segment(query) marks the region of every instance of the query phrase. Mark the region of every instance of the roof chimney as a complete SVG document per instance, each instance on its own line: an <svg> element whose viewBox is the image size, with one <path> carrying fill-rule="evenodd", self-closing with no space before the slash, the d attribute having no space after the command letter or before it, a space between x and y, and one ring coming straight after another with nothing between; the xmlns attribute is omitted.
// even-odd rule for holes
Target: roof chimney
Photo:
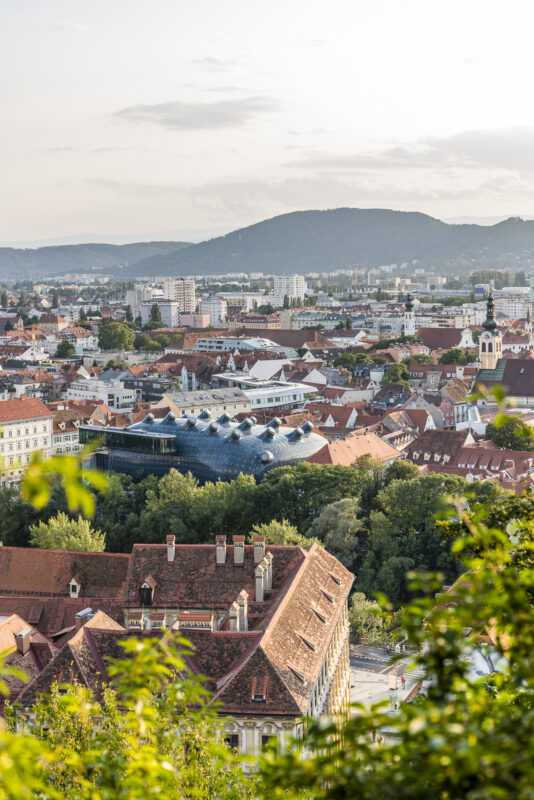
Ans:
<svg viewBox="0 0 534 800"><path fill-rule="evenodd" d="M259 564L265 556L265 536L257 535L253 535L254 555L254 564Z"/></svg>
<svg viewBox="0 0 534 800"><path fill-rule="evenodd" d="M265 554L263 561L265 565L266 573L266 583L265 587L268 591L272 590L272 568L273 556L271 552Z"/></svg>
<svg viewBox="0 0 534 800"><path fill-rule="evenodd" d="M225 565L226 561L226 535L218 535L215 537L216 541L216 565Z"/></svg>
<svg viewBox="0 0 534 800"><path fill-rule="evenodd" d="M255 598L256 602L264 602L264 567L263 562L256 567L255 572Z"/></svg>
<svg viewBox="0 0 534 800"><path fill-rule="evenodd" d="M75 614L75 625L77 631L87 622L91 619L94 615L92 608L88 607Z"/></svg>
<svg viewBox="0 0 534 800"><path fill-rule="evenodd" d="M244 565L244 542L245 538L244 535L234 535L233 538L234 565Z"/></svg>
<svg viewBox="0 0 534 800"><path fill-rule="evenodd" d="M30 637L32 632L32 628L27 627L14 634L17 650L21 655L25 655L29 651L30 645Z"/></svg>
<svg viewBox="0 0 534 800"><path fill-rule="evenodd" d="M169 563L174 562L175 556L175 535L166 535L167 553L167 559Z"/></svg>
<svg viewBox="0 0 534 800"><path fill-rule="evenodd" d="M239 609L239 630L244 631L248 631L248 593L243 588L240 592L237 598L237 602Z"/></svg>
<svg viewBox="0 0 534 800"><path fill-rule="evenodd" d="M238 603L234 601L231 605L229 611L229 627L230 631L239 631L239 607Z"/></svg>

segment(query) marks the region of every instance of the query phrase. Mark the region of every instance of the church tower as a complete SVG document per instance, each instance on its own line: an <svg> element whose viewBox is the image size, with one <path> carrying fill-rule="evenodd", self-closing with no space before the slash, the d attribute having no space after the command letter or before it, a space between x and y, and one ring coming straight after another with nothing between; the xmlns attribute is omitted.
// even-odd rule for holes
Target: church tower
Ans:
<svg viewBox="0 0 534 800"><path fill-rule="evenodd" d="M492 293L490 292L487 303L487 316L483 324L484 329L480 336L479 343L479 358L482 369L495 369L498 361L502 356L502 335L497 326L494 315L494 302Z"/></svg>
<svg viewBox="0 0 534 800"><path fill-rule="evenodd" d="M415 324L415 315L413 310L413 306L412 299L410 294L408 294L406 300L404 318L403 332L405 336L411 336L415 335L416 331Z"/></svg>
<svg viewBox="0 0 534 800"><path fill-rule="evenodd" d="M530 308L530 304L527 308L527 312L525 328L525 332L529 338L529 349L532 349L533 345L533 331L532 326Z"/></svg>

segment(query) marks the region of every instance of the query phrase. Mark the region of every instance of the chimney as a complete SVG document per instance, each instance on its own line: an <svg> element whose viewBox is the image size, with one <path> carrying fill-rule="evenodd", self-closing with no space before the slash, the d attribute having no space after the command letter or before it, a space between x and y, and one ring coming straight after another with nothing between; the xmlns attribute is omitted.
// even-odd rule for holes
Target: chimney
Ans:
<svg viewBox="0 0 534 800"><path fill-rule="evenodd" d="M31 627L27 627L14 634L17 650L21 655L25 655L29 651L30 645L30 638L32 631Z"/></svg>
<svg viewBox="0 0 534 800"><path fill-rule="evenodd" d="M226 535L218 535L215 537L216 541L216 565L225 565L226 561Z"/></svg>
<svg viewBox="0 0 534 800"><path fill-rule="evenodd" d="M240 592L237 598L237 602L239 609L239 630L244 631L248 631L248 593L243 588Z"/></svg>
<svg viewBox="0 0 534 800"><path fill-rule="evenodd" d="M94 615L92 608L88 607L75 614L75 625L77 631L87 622L91 619Z"/></svg>
<svg viewBox="0 0 534 800"><path fill-rule="evenodd" d="M265 536L257 535L253 535L254 555L254 564L256 565L261 562L265 555Z"/></svg>
<svg viewBox="0 0 534 800"><path fill-rule="evenodd" d="M174 562L175 556L175 535L166 535L167 553L167 559L169 563Z"/></svg>
<svg viewBox="0 0 534 800"><path fill-rule="evenodd" d="M244 562L244 542L245 538L244 535L234 535L233 538L234 565L239 565L243 566Z"/></svg>
<svg viewBox="0 0 534 800"><path fill-rule="evenodd" d="M230 631L239 631L240 627L239 626L239 607L238 603L234 601L231 605L229 611L229 627Z"/></svg>
<svg viewBox="0 0 534 800"><path fill-rule="evenodd" d="M267 552L263 560L266 567L266 587L265 585L266 590L272 590L272 567L273 557L271 552Z"/></svg>
<svg viewBox="0 0 534 800"><path fill-rule="evenodd" d="M256 567L255 572L255 598L256 602L264 602L264 569L263 562Z"/></svg>

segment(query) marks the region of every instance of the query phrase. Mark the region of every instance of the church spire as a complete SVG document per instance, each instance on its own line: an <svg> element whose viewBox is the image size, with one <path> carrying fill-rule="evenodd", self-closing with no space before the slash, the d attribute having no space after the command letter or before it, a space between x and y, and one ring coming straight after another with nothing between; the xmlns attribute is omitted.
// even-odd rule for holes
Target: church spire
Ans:
<svg viewBox="0 0 534 800"><path fill-rule="evenodd" d="M495 320L494 311L494 301L492 292L490 292L488 297L487 304L487 314L486 319L483 323L483 328L487 331L492 333L497 330L497 324Z"/></svg>

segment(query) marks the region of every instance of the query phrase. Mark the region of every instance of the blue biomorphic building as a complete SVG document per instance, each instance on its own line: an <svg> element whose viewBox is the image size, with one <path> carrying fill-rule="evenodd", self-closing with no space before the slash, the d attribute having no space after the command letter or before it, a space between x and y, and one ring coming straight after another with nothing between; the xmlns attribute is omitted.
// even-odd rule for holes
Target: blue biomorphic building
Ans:
<svg viewBox="0 0 534 800"><path fill-rule="evenodd" d="M313 432L313 425L308 422L297 428L283 426L276 417L267 425L258 425L254 416L237 423L226 413L213 420L209 412L205 411L198 416L177 416L170 411L163 420L155 420L151 413L140 422L125 428L79 426L80 443L98 441L100 446L95 455L96 466L102 470L126 473L139 480L150 474L162 476L172 468L191 473L202 483L219 479L227 481L234 479L239 473L252 474L259 481L271 468L294 464L309 458L325 445L325 439Z"/></svg>

